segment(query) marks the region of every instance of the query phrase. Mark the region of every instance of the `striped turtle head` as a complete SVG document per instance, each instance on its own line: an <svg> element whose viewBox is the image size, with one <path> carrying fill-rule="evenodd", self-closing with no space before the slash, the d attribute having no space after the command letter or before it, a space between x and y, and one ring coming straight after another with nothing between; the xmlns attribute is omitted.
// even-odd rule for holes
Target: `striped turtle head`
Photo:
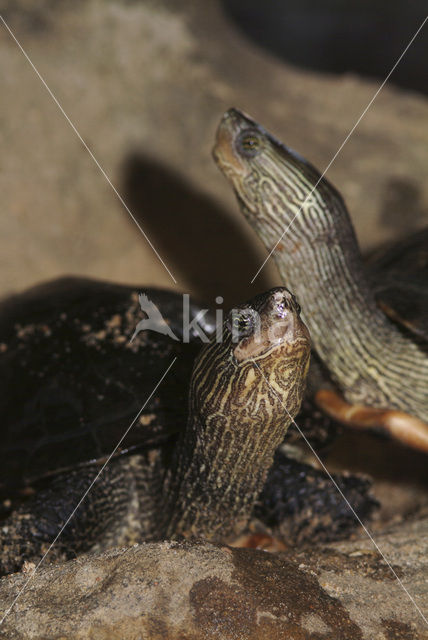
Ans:
<svg viewBox="0 0 428 640"><path fill-rule="evenodd" d="M218 128L213 156L220 169L231 183L245 215L270 250L281 238L281 248L292 251L299 242L333 238L336 234L337 219L343 214L344 206L340 195L328 181L321 177L318 171L300 155L277 140L257 123L236 109L230 109L224 115Z"/></svg>
<svg viewBox="0 0 428 640"><path fill-rule="evenodd" d="M202 413L204 422L219 415L237 418L238 413L242 414L241 424L260 421L259 407L263 409L267 428L271 419L285 425L287 414L294 416L298 411L302 398L310 355L310 340L308 331L300 317L300 308L294 296L284 287L276 287L231 310L224 324L222 342L213 341L202 350L196 361L192 379L192 392L194 413Z"/></svg>
<svg viewBox="0 0 428 640"><path fill-rule="evenodd" d="M231 310L225 322L225 333L226 339L231 341L231 348L232 358L237 366L243 366L247 361L260 360L260 366L265 367L268 360L280 358L282 350L289 351L297 342L310 340L308 330L300 318L300 308L295 297L284 287L276 287Z"/></svg>

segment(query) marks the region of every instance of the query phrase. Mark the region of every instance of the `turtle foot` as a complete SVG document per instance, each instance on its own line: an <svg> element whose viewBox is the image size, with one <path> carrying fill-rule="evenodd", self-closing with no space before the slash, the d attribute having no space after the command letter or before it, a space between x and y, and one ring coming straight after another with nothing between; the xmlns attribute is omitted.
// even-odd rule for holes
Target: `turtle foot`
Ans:
<svg viewBox="0 0 428 640"><path fill-rule="evenodd" d="M321 390L316 393L315 399L318 406L330 416L336 420L351 428L377 431L411 448L428 453L428 424L417 418L399 410L373 408L360 405L352 405L348 403L336 392L329 390Z"/></svg>

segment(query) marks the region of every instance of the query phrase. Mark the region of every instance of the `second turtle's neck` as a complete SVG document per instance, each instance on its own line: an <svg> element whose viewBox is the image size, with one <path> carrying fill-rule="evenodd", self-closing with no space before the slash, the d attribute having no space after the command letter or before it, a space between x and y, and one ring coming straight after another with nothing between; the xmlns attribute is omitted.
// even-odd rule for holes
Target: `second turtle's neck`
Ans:
<svg viewBox="0 0 428 640"><path fill-rule="evenodd" d="M299 222L291 232L293 240L283 241L273 254L284 284L295 291L303 310L303 317L309 327L313 345L348 401L376 407L393 407L410 412L426 420L428 416L427 398L428 358L422 347L418 345L385 316L377 305L367 280L359 250L350 222L349 229L345 228L341 234L328 238L307 238L303 232L299 233ZM345 217L344 224L349 223Z"/></svg>

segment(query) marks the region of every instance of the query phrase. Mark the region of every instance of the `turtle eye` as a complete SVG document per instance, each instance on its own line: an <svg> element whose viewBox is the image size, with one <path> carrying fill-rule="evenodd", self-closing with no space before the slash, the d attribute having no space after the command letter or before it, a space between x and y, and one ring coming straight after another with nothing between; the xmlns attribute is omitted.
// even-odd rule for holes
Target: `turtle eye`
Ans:
<svg viewBox="0 0 428 640"><path fill-rule="evenodd" d="M228 319L228 328L232 334L232 338L234 342L246 337L247 337L253 333L255 324L253 314L249 310L243 311L232 310L232 311Z"/></svg>
<svg viewBox="0 0 428 640"><path fill-rule="evenodd" d="M258 154L262 147L260 134L256 131L247 131L242 132L239 136L237 142L238 150L245 156L252 157Z"/></svg>

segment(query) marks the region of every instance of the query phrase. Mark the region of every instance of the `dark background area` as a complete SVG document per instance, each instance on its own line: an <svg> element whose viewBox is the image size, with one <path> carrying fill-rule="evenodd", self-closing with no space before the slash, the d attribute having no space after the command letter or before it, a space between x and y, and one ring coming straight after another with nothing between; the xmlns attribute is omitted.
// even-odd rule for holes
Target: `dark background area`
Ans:
<svg viewBox="0 0 428 640"><path fill-rule="evenodd" d="M427 14L427 3L420 0L412 2L363 1L313 0L268 0L221 0L226 13L245 34L256 43L285 61L308 69L336 73L350 72L383 80L399 57ZM428 94L427 49L427 39L418 36L391 77L391 82L401 87Z"/></svg>

